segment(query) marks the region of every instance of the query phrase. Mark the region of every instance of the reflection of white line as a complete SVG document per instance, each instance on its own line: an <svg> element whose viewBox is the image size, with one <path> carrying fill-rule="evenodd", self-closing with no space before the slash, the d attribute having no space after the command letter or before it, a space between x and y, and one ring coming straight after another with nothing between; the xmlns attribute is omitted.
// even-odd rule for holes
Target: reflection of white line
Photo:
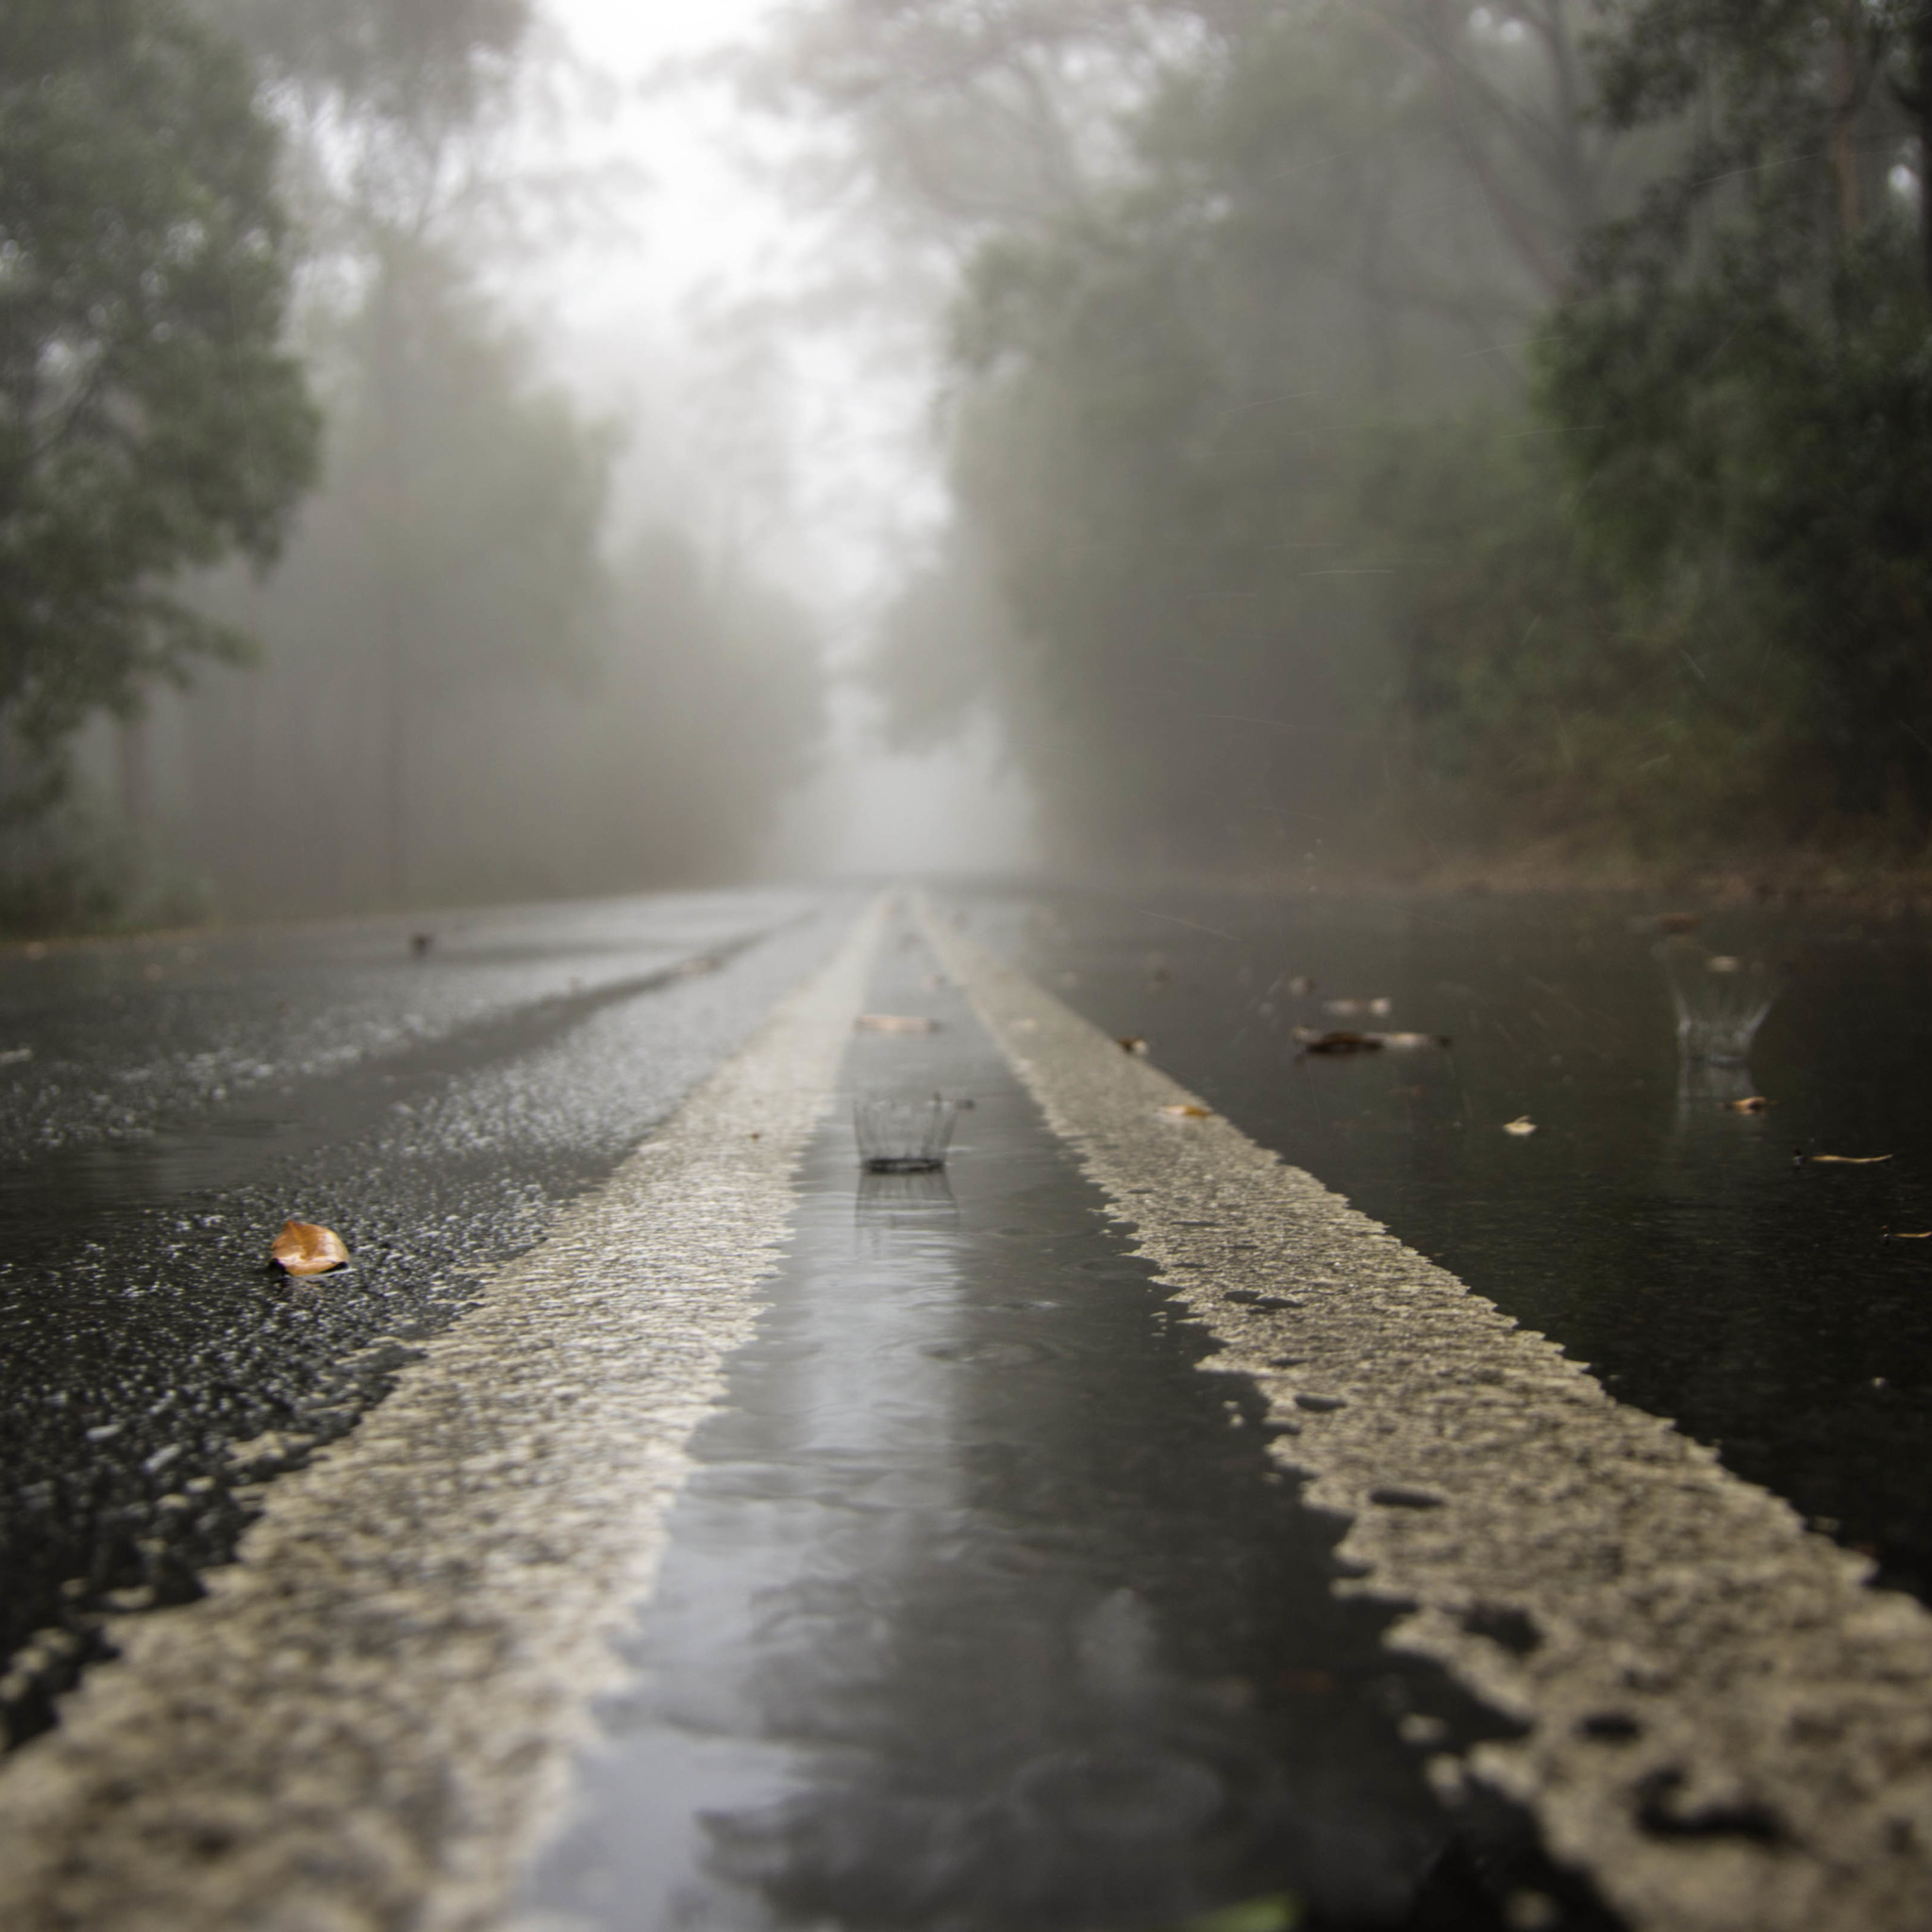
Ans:
<svg viewBox="0 0 1932 1932"><path fill-rule="evenodd" d="M1581 1366L1223 1120L1162 1114L1192 1097L956 931L928 916L929 938L1048 1116L1155 1263L1221 1343L1209 1368L1255 1376L1287 1434L1274 1453L1309 1476L1308 1499L1354 1519L1341 1553L1367 1568L1357 1590L1414 1606L1392 1631L1395 1642L1439 1659L1483 1697L1530 1724L1527 1736L1431 1765L1445 1793L1475 1776L1533 1807L1554 1854L1587 1870L1608 1900L1645 1932L1917 1932L1932 1912L1932 1618L1912 1599L1862 1585L1868 1566L1806 1529L1787 1504L1724 1471L1712 1454L1659 1420L1615 1402Z"/></svg>
<svg viewBox="0 0 1932 1932"><path fill-rule="evenodd" d="M601 1188L563 1213L544 1244L493 1274L474 1307L343 1443L275 1486L235 1566L213 1575L206 1601L117 1624L125 1661L100 1668L62 1707L61 1725L0 1769L0 1923L10 1932L206 1932L302 1926L458 1928L489 1924L515 1866L558 1797L569 1750L589 1735L588 1702L617 1679L608 1642L650 1589L691 1430L718 1397L724 1356L747 1338L793 1218L795 1164L834 1088L881 924L874 907L832 958Z"/></svg>

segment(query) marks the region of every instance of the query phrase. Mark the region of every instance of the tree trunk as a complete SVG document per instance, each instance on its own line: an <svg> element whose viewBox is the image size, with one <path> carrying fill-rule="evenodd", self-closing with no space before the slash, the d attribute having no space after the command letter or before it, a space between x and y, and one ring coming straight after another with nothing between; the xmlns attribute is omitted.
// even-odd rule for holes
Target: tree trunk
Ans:
<svg viewBox="0 0 1932 1932"><path fill-rule="evenodd" d="M1910 14L1906 31L1909 70L1909 84L1897 90L1902 104L1911 118L1917 137L1918 152L1920 242L1922 275L1928 296L1932 298L1932 0L1921 0Z"/></svg>
<svg viewBox="0 0 1932 1932"><path fill-rule="evenodd" d="M375 565L381 719L382 797L386 893L392 905L406 905L408 891L408 783L410 685L408 627L399 548L408 526L403 424L403 332L398 268L392 242L382 251L372 298L371 371L375 421L377 491L374 525L369 533Z"/></svg>
<svg viewBox="0 0 1932 1932"><path fill-rule="evenodd" d="M1848 245L1857 241L1865 225L1857 125L1867 85L1867 59L1860 0L1843 0L1834 39L1832 122L1829 147L1830 162L1836 185L1839 225L1841 243Z"/></svg>
<svg viewBox="0 0 1932 1932"><path fill-rule="evenodd" d="M116 773L121 812L132 842L144 850L151 841L154 814L152 758L146 718L137 713L116 721Z"/></svg>

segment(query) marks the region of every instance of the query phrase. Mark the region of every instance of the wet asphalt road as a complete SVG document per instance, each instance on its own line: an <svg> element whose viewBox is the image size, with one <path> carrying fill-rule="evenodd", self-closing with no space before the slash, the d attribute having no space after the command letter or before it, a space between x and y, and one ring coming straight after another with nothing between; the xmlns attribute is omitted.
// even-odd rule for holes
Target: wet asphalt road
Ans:
<svg viewBox="0 0 1932 1932"><path fill-rule="evenodd" d="M1046 1124L928 948L899 925L874 969L868 1005L937 1019L937 1035L854 1039L835 1107L808 1149L799 1224L765 1319L692 1446L697 1466L672 1519L667 1564L625 1651L636 1689L607 1705L569 1826L536 1862L522 1903L537 1924L601 1932L772 1932L798 1925L887 1932L1068 1932L1077 1927L1181 1926L1244 1901L1257 1932L1501 1932L1518 1921L1558 1932L1613 1925L1584 1884L1553 1871L1518 1815L1445 1811L1423 1772L1429 1751L1511 1731L1431 1665L1383 1647L1391 1607L1336 1596L1338 1518L1307 1508L1273 1459L1253 1387L1198 1370L1213 1344L1110 1227L1102 1198ZM944 1174L855 1174L852 1103L862 1095L923 1091L967 1099Z"/></svg>
<svg viewBox="0 0 1932 1932"><path fill-rule="evenodd" d="M851 894L750 891L275 930L225 937L8 950L0 962L0 1714L14 1743L49 1723L52 1700L101 1649L100 1614L192 1599L199 1571L227 1558L268 1481L354 1425L422 1339L458 1315L478 1271L537 1241L560 1204L600 1179L833 943L856 902ZM305 1291L263 1271L270 1241L290 1215L337 1227L358 1257L354 1281Z"/></svg>
<svg viewBox="0 0 1932 1932"><path fill-rule="evenodd" d="M896 1070L984 1098L985 1132L960 1154L971 1200L853 1200L849 1125L828 1124L808 1156L801 1225L773 1314L695 1447L700 1465L637 1654L658 1692L613 1714L605 1831L558 1855L539 1902L607 1925L1154 1924L1224 1899L1292 1890L1321 1925L1491 1925L1528 1884L1547 1926L1606 1923L1586 1890L1568 1895L1507 1820L1487 1840L1451 1834L1418 1772L1423 1750L1496 1724L1440 1678L1377 1650L1380 1613L1328 1601L1331 1524L1297 1507L1148 1276L1094 1222L1094 1202L985 1040L958 1016L935 1043L893 1042ZM234 1545L273 1479L356 1424L421 1341L459 1315L480 1270L538 1241L562 1205L601 1180L840 939L858 895L769 891L15 953L0 958L0 1410L1 1708L17 1743L102 1647L101 1615L186 1601ZM1627 902L1349 902L985 891L951 895L976 933L1110 1033L1144 1035L1168 1072L1598 1372L1623 1399L1669 1416L1924 1595L1932 1526L1920 1474L1932 1441L1932 1247L1883 1237L1932 1230L1932 1027L1917 1002L1932 955L1914 930L1790 917L1712 920L1709 945L1778 959L1790 985L1743 1073L1685 1072L1651 946ZM1441 1030L1452 1050L1310 1061L1291 1037L1333 993L1389 996L1387 1025ZM269 1239L289 1213L340 1227L358 1254L354 1279L304 1291L261 1271ZM584 1890L645 1844L640 1790L711 1791L658 1816L659 1908L616 1911ZM1120 1816L1180 1817L1216 1777L1213 1842L1153 1846L1120 1896ZM951 997L894 954L874 1000L920 1011ZM1792 1162L1791 1148L1892 1157L1868 1169ZM1022 1794L1018 1811L974 1808L987 1783ZM1743 1116L1724 1104L1749 1091L1776 1106Z"/></svg>
<svg viewBox="0 0 1932 1932"><path fill-rule="evenodd" d="M1233 1120L1595 1372L1611 1392L1717 1448L1730 1469L1790 1500L1813 1525L1875 1560L1882 1582L1932 1596L1932 936L1922 922L1809 910L1707 909L1681 945L1774 967L1785 987L1741 1067L1688 1066L1680 1059L1655 920L1673 902L1611 895L1391 899L1059 892L981 896L974 915L996 946L1108 1034L1146 1037L1155 1061ZM1448 1036L1452 1050L1309 1058L1292 1039L1295 1026L1414 1029ZM1385 1016L1336 1016L1324 1000L1386 997ZM1794 1158L1798 1154L1888 1158L1863 1165ZM1525 1115L1540 1131L1518 1139L1501 1127ZM1728 1103L1756 1094L1769 1107L1740 1114Z"/></svg>

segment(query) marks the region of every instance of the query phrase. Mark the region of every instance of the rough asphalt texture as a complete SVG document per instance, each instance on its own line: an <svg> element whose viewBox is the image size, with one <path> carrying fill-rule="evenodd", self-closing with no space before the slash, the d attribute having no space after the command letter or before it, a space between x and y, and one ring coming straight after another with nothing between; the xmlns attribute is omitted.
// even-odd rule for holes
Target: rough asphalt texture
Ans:
<svg viewBox="0 0 1932 1932"><path fill-rule="evenodd" d="M1268 1397L1279 1460L1307 1477L1307 1500L1353 1519L1340 1554L1362 1566L1358 1590L1412 1606L1393 1640L1440 1660L1480 1696L1524 1721L1526 1733L1433 1766L1445 1794L1474 1777L1531 1807L1555 1855L1587 1870L1611 1903L1646 1932L1917 1932L1932 1907L1932 1617L1911 1598L1866 1587L1867 1564L1806 1528L1787 1504L1722 1470L1713 1455L1663 1422L1615 1402L1587 1371L1223 1119L1173 1113L1194 1097L943 923L928 919L931 941L1047 1114L1138 1241L1223 1344L1216 1368L1255 1378Z"/></svg>
<svg viewBox="0 0 1932 1932"><path fill-rule="evenodd" d="M275 1486L235 1566L213 1574L200 1603L123 1621L114 1632L125 1660L97 1669L63 1707L61 1726L0 1767L0 1921L13 1932L347 1932L347 1928L482 1926L493 1919L516 1864L551 1814L570 1751L588 1735L587 1703L614 1677L608 1637L648 1588L661 1548L663 1517L686 1473L685 1441L720 1389L724 1357L748 1337L794 1209L793 1169L835 1079L878 928L872 913L829 963L611 1179L564 1213L543 1245L494 1274L461 1324L435 1341L354 1435Z"/></svg>
<svg viewBox="0 0 1932 1932"><path fill-rule="evenodd" d="M850 913L839 897L733 892L467 915L423 960L409 955L406 931L376 922L209 938L192 963L143 941L0 953L0 1045L31 1037L33 1057L0 1069L0 1736L16 1745L50 1725L56 1698L107 1653L102 1619L193 1600L206 1571L230 1561L266 1488L382 1402L417 1346L458 1318L482 1274L535 1245L569 1203L601 1183L831 950ZM358 1274L322 1292L297 1291L263 1268L274 1234L290 1215L335 1228L357 1253ZM231 1086L236 1057L263 1051L278 1024L291 1041L251 1091ZM151 1110L124 1118L128 1092Z"/></svg>

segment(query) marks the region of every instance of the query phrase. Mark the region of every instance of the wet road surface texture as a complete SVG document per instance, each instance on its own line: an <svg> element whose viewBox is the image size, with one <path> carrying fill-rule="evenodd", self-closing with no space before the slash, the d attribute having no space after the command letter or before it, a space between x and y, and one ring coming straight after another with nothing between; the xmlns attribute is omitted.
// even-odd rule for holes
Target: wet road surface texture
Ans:
<svg viewBox="0 0 1932 1932"><path fill-rule="evenodd" d="M907 934L885 955L871 995L874 1010L939 1018L938 1035L856 1039L840 1104L809 1150L800 1226L758 1341L737 1357L726 1399L693 1444L699 1466L672 1521L670 1556L630 1652L641 1688L605 1714L606 1740L586 1764L577 1817L541 1862L525 1903L539 1924L627 1932L827 1926L1021 1932L1184 1924L1238 1906L1254 1932L1352 1926L1430 1928L1608 1925L1579 1887L1539 1861L1523 1825L1500 1813L1452 1828L1422 1775L1425 1750L1506 1730L1434 1671L1379 1647L1392 1610L1332 1597L1338 1520L1307 1509L1270 1458L1252 1387L1196 1368L1208 1344L1106 1223L1100 1204L956 991L933 984L934 958ZM859 1174L851 1099L924 1091L970 1100L947 1174Z"/></svg>
<svg viewBox="0 0 1932 1932"><path fill-rule="evenodd" d="M1421 1773L1425 1753L1497 1728L1442 1678L1377 1647L1384 1611L1329 1596L1337 1524L1306 1510L1265 1454L1253 1391L1192 1368L1206 1345L1096 1214L1096 1200L922 950L908 943L881 965L877 1005L943 1018L941 1034L856 1041L848 1085L930 1085L972 1097L949 1186L857 1174L849 1118L834 1115L809 1154L799 1232L763 1327L703 1430L662 1581L633 1640L641 1678L584 1765L577 1818L530 1881L531 1922L632 1927L1158 1925L1245 1900L1241 1932L1307 1925L1591 1925L1607 1923L1582 1889L1544 1869L1518 1822L1444 1817ZM280 1473L356 1424L420 1340L458 1316L478 1270L538 1241L561 1204L599 1179L839 939L854 897L763 891L448 920L420 958L403 922L0 957L0 1705L16 1743L51 1722L54 1698L101 1649L98 1617L192 1598ZM1350 901L956 893L976 933L1110 1033L1145 1035L1159 1066L1600 1374L1613 1392L1692 1432L1924 1596L1932 1574L1932 1518L1921 1479L1932 1433L1932 1243L1882 1238L1932 1230L1931 1034L1921 933L1797 915L1712 919L1699 943L1781 961L1789 983L1742 1074L1685 1074L1661 976L1627 902ZM1374 1024L1450 1034L1451 1050L1310 1060L1291 1038L1335 995L1389 997ZM358 1255L355 1280L303 1291L258 1270L288 1213L341 1227ZM1793 1149L1893 1158L1869 1168L1792 1161ZM1724 1104L1752 1091L1776 1106L1747 1116Z"/></svg>
<svg viewBox="0 0 1932 1932"><path fill-rule="evenodd" d="M199 1570L228 1558L268 1480L354 1426L421 1339L457 1316L478 1270L536 1241L559 1204L600 1178L833 942L855 899L743 892L451 918L419 958L408 924L382 922L207 940L13 951L0 958L0 1049L21 1056L0 1070L5 1163L0 1172L0 1462L7 1495L0 1530L0 1719L16 1743L50 1723L53 1699L101 1649L99 1615L192 1599ZM305 1290L263 1270L274 1232L291 1215L339 1228L357 1253L358 1274Z"/></svg>
<svg viewBox="0 0 1932 1932"><path fill-rule="evenodd" d="M1225 894L1080 895L983 896L974 912L988 940L1108 1034L1145 1036L1156 1062L1234 1121L1593 1370L1612 1393L1717 1448L1729 1468L1790 1499L1815 1526L1877 1560L1879 1581L1932 1598L1932 938L1921 923L1790 911L1710 911L1676 943L1775 968L1785 987L1741 1068L1687 1067L1680 1059L1654 913L1625 898L1243 899ZM1448 1036L1452 1050L1305 1056L1294 1026L1421 1030ZM1333 998L1389 999L1387 1014L1337 1016L1324 1007ZM1867 1165L1794 1159L1796 1154L1890 1158ZM1527 1114L1540 1131L1519 1139L1502 1125ZM1769 1108L1740 1114L1728 1103L1754 1094Z"/></svg>

